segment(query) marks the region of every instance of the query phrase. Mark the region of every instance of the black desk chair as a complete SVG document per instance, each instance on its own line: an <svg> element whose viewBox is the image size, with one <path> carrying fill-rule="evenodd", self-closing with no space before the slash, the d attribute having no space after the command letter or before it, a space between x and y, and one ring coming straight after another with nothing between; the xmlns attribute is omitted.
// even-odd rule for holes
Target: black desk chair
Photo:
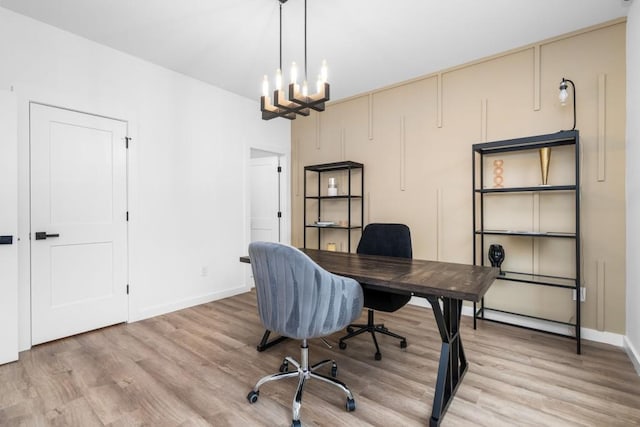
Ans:
<svg viewBox="0 0 640 427"><path fill-rule="evenodd" d="M362 254L412 258L412 247L409 227L403 224L373 223L366 226L357 248L357 253ZM368 308L368 324L351 324L347 329L348 334L340 339L339 345L342 350L346 348L345 340L366 332L370 332L376 348L375 359L381 360L381 355L375 333L380 333L400 339L400 348L406 348L407 344L406 338L390 331L382 324L374 324L374 310L389 312L393 312L401 308L409 302L412 296L396 294L382 291L364 289L364 306Z"/></svg>

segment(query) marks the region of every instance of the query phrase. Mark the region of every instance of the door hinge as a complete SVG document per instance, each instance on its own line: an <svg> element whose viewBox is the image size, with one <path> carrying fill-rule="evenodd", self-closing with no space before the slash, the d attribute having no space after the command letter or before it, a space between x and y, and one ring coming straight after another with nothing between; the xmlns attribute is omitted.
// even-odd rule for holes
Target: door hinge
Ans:
<svg viewBox="0 0 640 427"><path fill-rule="evenodd" d="M126 138L125 136L125 143L127 150L129 147L129 142L130 142L132 138L131 138L127 136Z"/></svg>
<svg viewBox="0 0 640 427"><path fill-rule="evenodd" d="M278 211L277 213L277 217L280 218L282 217L282 212Z"/></svg>
<svg viewBox="0 0 640 427"><path fill-rule="evenodd" d="M280 173L282 172L282 167L280 166L277 167L277 172Z"/></svg>
<svg viewBox="0 0 640 427"><path fill-rule="evenodd" d="M126 287L126 294L129 295L129 284L127 284Z"/></svg>
<svg viewBox="0 0 640 427"><path fill-rule="evenodd" d="M129 213L127 210L126 215L126 220L128 223L129 219Z"/></svg>

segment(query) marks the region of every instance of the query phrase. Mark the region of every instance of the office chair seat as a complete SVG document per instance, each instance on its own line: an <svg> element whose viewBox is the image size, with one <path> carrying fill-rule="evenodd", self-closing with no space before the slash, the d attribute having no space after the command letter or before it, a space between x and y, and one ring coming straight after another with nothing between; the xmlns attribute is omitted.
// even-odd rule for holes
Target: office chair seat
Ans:
<svg viewBox="0 0 640 427"><path fill-rule="evenodd" d="M254 242L249 245L249 256L254 276L259 316L265 328L287 337L301 340L301 363L288 356L283 360L278 373L268 375L260 379L247 396L249 403L255 403L258 399L261 387L268 382L287 378L298 377L298 384L292 407L292 426L299 426L302 392L306 381L312 378L318 379L340 388L346 394L346 411L352 411L356 408L354 397L346 385L335 378L337 374L337 363L333 360L324 360L311 366L308 362L308 339L328 336L344 328L360 316L363 306L364 298L362 288L355 280L333 274L323 269L298 249L278 243L266 242ZM321 367L330 364L330 377L315 372ZM295 371L290 371L292 365L296 367Z"/></svg>

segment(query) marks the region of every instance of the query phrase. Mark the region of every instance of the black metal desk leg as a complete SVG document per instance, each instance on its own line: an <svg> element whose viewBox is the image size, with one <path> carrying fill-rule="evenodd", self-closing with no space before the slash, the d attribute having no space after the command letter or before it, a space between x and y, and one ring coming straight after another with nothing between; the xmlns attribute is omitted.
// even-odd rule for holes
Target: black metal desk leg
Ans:
<svg viewBox="0 0 640 427"><path fill-rule="evenodd" d="M439 425L454 396L459 385L468 367L459 331L463 300L448 298L426 297L431 305L441 337L442 343L432 411L429 425L433 427ZM442 300L442 307L439 305Z"/></svg>
<svg viewBox="0 0 640 427"><path fill-rule="evenodd" d="M282 336L275 338L270 341L268 341L269 336L271 331L269 330L265 330L265 332L258 346L257 347L257 352L261 352L269 348L274 345L279 343L287 339L287 337Z"/></svg>

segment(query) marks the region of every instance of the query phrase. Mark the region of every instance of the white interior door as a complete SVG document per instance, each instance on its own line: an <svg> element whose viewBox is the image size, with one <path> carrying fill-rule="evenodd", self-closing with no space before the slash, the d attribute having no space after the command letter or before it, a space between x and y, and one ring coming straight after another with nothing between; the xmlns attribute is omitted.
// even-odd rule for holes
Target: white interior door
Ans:
<svg viewBox="0 0 640 427"><path fill-rule="evenodd" d="M251 188L251 241L263 241L280 242L280 218L277 216L280 211L280 187L278 167L279 167L279 159L277 155L272 154L267 156L252 158L250 162Z"/></svg>
<svg viewBox="0 0 640 427"><path fill-rule="evenodd" d="M7 91L0 91L0 364L18 360L18 264L17 241L17 202L17 104L15 95Z"/></svg>
<svg viewBox="0 0 640 427"><path fill-rule="evenodd" d="M127 287L126 162L126 122L33 103L30 107L31 158L31 267L32 319L32 345L126 321L127 317Z"/></svg>

